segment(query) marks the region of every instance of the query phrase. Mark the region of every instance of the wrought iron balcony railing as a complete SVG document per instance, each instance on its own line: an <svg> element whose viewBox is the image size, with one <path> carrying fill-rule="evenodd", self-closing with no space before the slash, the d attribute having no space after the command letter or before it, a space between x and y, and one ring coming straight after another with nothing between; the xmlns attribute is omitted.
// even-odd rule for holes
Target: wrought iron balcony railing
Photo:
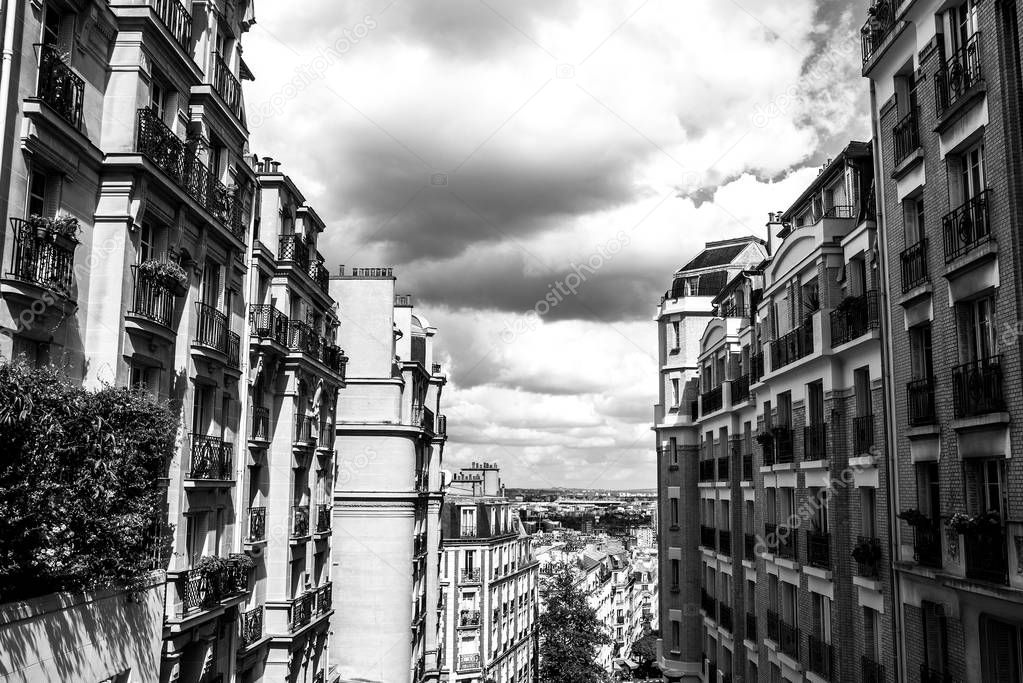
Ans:
<svg viewBox="0 0 1023 683"><path fill-rule="evenodd" d="M717 459L717 481L728 481L730 472L730 460L728 456L722 456Z"/></svg>
<svg viewBox="0 0 1023 683"><path fill-rule="evenodd" d="M77 129L81 128L82 122L85 81L71 69L55 46L43 44L39 46L39 69L36 96L50 107L62 118Z"/></svg>
<svg viewBox="0 0 1023 683"><path fill-rule="evenodd" d="M475 627L480 625L481 618L481 614L480 610L462 609L459 612L459 618L458 627Z"/></svg>
<svg viewBox="0 0 1023 683"><path fill-rule="evenodd" d="M178 0L148 0L148 4L152 7L161 21L171 34L176 42L191 56L192 18L187 8Z"/></svg>
<svg viewBox="0 0 1023 683"><path fill-rule="evenodd" d="M264 609L262 605L240 614L240 623L241 631L240 636L243 647L247 647L262 639L263 633Z"/></svg>
<svg viewBox="0 0 1023 683"><path fill-rule="evenodd" d="M227 327L228 323L226 315L207 304L200 302L196 302L197 325L194 343L199 346L212 349L227 354Z"/></svg>
<svg viewBox="0 0 1023 683"><path fill-rule="evenodd" d="M331 510L329 505L325 504L319 504L317 507L317 514L316 531L320 533L328 532L331 528Z"/></svg>
<svg viewBox="0 0 1023 683"><path fill-rule="evenodd" d="M979 359L962 364L952 370L953 399L956 418L972 417L1006 410L1003 392L1003 379L1000 360L1000 356L992 356L987 358Z"/></svg>
<svg viewBox="0 0 1023 683"><path fill-rule="evenodd" d="M226 568L215 571L202 572L191 570L182 573L179 579L183 606L185 612L210 609L223 600L248 590L249 570L245 568L235 561L228 559Z"/></svg>
<svg viewBox="0 0 1023 683"><path fill-rule="evenodd" d="M288 345L289 318L284 314L271 305L260 304L258 305L250 305L250 323L252 331L257 337L270 339L284 346Z"/></svg>
<svg viewBox="0 0 1023 683"><path fill-rule="evenodd" d="M310 276L322 291L326 293L329 289L329 271L321 260L310 261L308 272Z"/></svg>
<svg viewBox="0 0 1023 683"><path fill-rule="evenodd" d="M883 665L878 662L872 657L868 655L862 655L861 659L862 683L885 683L886 679Z"/></svg>
<svg viewBox="0 0 1023 683"><path fill-rule="evenodd" d="M883 555L883 549L879 538L873 537L868 537L860 536L857 543L857 547L869 550L868 553L857 560L857 574L862 577L869 578L878 578Z"/></svg>
<svg viewBox="0 0 1023 683"><path fill-rule="evenodd" d="M234 479L233 466L233 445L229 442L225 442L222 438L197 434L191 434L191 444L189 478L197 480L217 480L228 481Z"/></svg>
<svg viewBox="0 0 1023 683"><path fill-rule="evenodd" d="M210 83L231 111L237 116L241 117L241 84L222 56L213 50L210 57Z"/></svg>
<svg viewBox="0 0 1023 683"><path fill-rule="evenodd" d="M736 404L748 400L750 396L750 375L747 374L730 381L731 397L731 403Z"/></svg>
<svg viewBox="0 0 1023 683"><path fill-rule="evenodd" d="M718 552L727 556L732 556L731 535L731 531L727 529L718 529Z"/></svg>
<svg viewBox="0 0 1023 683"><path fill-rule="evenodd" d="M907 383L907 396L909 424L915 426L934 424L936 420L934 389L934 382L932 378L915 379Z"/></svg>
<svg viewBox="0 0 1023 683"><path fill-rule="evenodd" d="M870 61L879 51L895 27L897 11L905 0L880 0L872 5L868 11L868 18L861 30L861 46L863 63Z"/></svg>
<svg viewBox="0 0 1023 683"><path fill-rule="evenodd" d="M332 609L332 582L327 581L316 589L316 614L324 614Z"/></svg>
<svg viewBox="0 0 1023 683"><path fill-rule="evenodd" d="M295 418L295 443L300 444L307 445L316 443L317 435L315 420L313 416L297 414Z"/></svg>
<svg viewBox="0 0 1023 683"><path fill-rule="evenodd" d="M813 333L813 318L807 318L802 325L793 329L770 344L771 352L771 370L774 371L803 358L814 352Z"/></svg>
<svg viewBox="0 0 1023 683"><path fill-rule="evenodd" d="M980 527L964 535L965 546L966 574L968 578L1004 585L1008 585L1008 565L1005 528L1000 524L996 525L992 524L985 527Z"/></svg>
<svg viewBox="0 0 1023 683"><path fill-rule="evenodd" d="M252 407L252 426L250 436L252 440L266 441L270 441L270 413L268 407L257 406Z"/></svg>
<svg viewBox="0 0 1023 683"><path fill-rule="evenodd" d="M941 532L939 523L933 522L929 525L914 527L914 555L918 564L936 568L940 568L942 564Z"/></svg>
<svg viewBox="0 0 1023 683"><path fill-rule="evenodd" d="M902 289L904 293L926 282L929 276L927 258L927 238L921 238L918 242L902 251L900 255L901 265L901 275Z"/></svg>
<svg viewBox="0 0 1023 683"><path fill-rule="evenodd" d="M853 418L854 454L860 454L867 453L875 444L874 424L875 418L873 414L868 414Z"/></svg>
<svg viewBox="0 0 1023 683"><path fill-rule="evenodd" d="M948 58L935 75L936 110L939 117L961 100L976 86L983 81L981 58L980 32L973 34L964 46L954 51Z"/></svg>
<svg viewBox="0 0 1023 683"><path fill-rule="evenodd" d="M24 219L11 218L14 237L12 248L12 258L9 275L18 279L39 285L66 297L71 298L74 279L73 272L73 241L65 244L45 236L40 235L36 228Z"/></svg>
<svg viewBox="0 0 1023 683"><path fill-rule="evenodd" d="M296 631L309 623L314 609L316 595L315 591L310 591L292 599L290 608L289 621L292 632Z"/></svg>
<svg viewBox="0 0 1023 683"><path fill-rule="evenodd" d="M721 409L723 404L722 385L719 385L703 393L701 397L702 414L706 415L710 413Z"/></svg>
<svg viewBox="0 0 1023 683"><path fill-rule="evenodd" d="M809 657L809 670L829 680L833 678L833 649L831 643L826 642L821 638L812 635L808 637Z"/></svg>
<svg viewBox="0 0 1023 683"><path fill-rule="evenodd" d="M309 521L310 511L308 505L295 505L292 510L292 531L291 536L294 538L301 538L309 535Z"/></svg>
<svg viewBox="0 0 1023 683"><path fill-rule="evenodd" d="M266 536L266 508L262 506L258 507L250 507L248 511L248 541L255 542L265 540Z"/></svg>
<svg viewBox="0 0 1023 683"><path fill-rule="evenodd" d="M309 269L309 248L303 236L299 234L291 233L282 235L279 237L279 248L277 256L279 261L286 261L294 263L303 270Z"/></svg>
<svg viewBox="0 0 1023 683"><path fill-rule="evenodd" d="M164 172L195 201L217 219L239 240L246 241L246 229L241 219L240 205L236 198L234 188L229 188L214 177L205 163L195 152L194 148L181 139L161 120L153 109L147 107L139 110L135 151L143 155Z"/></svg>
<svg viewBox="0 0 1023 683"><path fill-rule="evenodd" d="M130 314L144 318L170 328L172 324L175 300L174 295L161 283L154 279L138 276L138 266L133 264L132 268L134 283L132 308Z"/></svg>
<svg viewBox="0 0 1023 683"><path fill-rule="evenodd" d="M989 221L991 190L985 190L945 215L942 219L945 262L949 263L959 257L964 255L990 239L990 225Z"/></svg>
<svg viewBox="0 0 1023 683"><path fill-rule="evenodd" d="M918 108L914 107L893 127L893 134L895 157L896 166L907 158L920 147L919 120Z"/></svg>
<svg viewBox="0 0 1023 683"><path fill-rule="evenodd" d="M803 459L807 461L823 460L828 458L827 439L827 425L823 423L805 426L803 435L804 447Z"/></svg>
<svg viewBox="0 0 1023 683"><path fill-rule="evenodd" d="M297 351L312 357L316 359L320 359L320 350L322 342L321 338L315 332L311 325L303 321L291 319L289 323L289 340L288 347L293 351Z"/></svg>
<svg viewBox="0 0 1023 683"><path fill-rule="evenodd" d="M869 290L862 295L848 297L841 302L837 308L830 313L832 343L833 347L846 343L865 334L870 330L879 328L880 310L878 292L874 290Z"/></svg>
<svg viewBox="0 0 1023 683"><path fill-rule="evenodd" d="M460 575L461 583L479 583L481 578L481 572L479 568L475 568L473 569L465 569L461 570Z"/></svg>
<svg viewBox="0 0 1023 683"><path fill-rule="evenodd" d="M227 363L229 367L237 369L240 368L240 356L241 342L240 335L231 331L227 331L226 347Z"/></svg>
<svg viewBox="0 0 1023 683"><path fill-rule="evenodd" d="M807 561L809 565L824 569L831 569L830 534L811 531L806 531L807 553Z"/></svg>

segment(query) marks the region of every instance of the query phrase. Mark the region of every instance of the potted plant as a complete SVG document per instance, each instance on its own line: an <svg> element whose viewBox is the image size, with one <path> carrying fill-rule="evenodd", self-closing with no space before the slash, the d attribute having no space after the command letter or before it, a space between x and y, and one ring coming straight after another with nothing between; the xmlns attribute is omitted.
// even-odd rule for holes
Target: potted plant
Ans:
<svg viewBox="0 0 1023 683"><path fill-rule="evenodd" d="M228 568L229 564L227 560L218 556L203 556L193 564L192 570L208 578L222 573Z"/></svg>
<svg viewBox="0 0 1023 683"><path fill-rule="evenodd" d="M773 441L773 434L768 431L762 431L755 436L756 440L758 444L762 446L766 446L770 445Z"/></svg>
<svg viewBox="0 0 1023 683"><path fill-rule="evenodd" d="M972 531L974 524L974 520L969 514L962 512L956 512L946 520L946 526L954 533L958 535L963 534L968 534Z"/></svg>
<svg viewBox="0 0 1023 683"><path fill-rule="evenodd" d="M882 551L879 544L870 539L860 539L852 551L852 556L858 563L866 565L874 565L881 559Z"/></svg>
<svg viewBox="0 0 1023 683"><path fill-rule="evenodd" d="M908 509L899 513L897 517L904 520L911 526L915 528L928 526L932 525L932 520L917 509Z"/></svg>
<svg viewBox="0 0 1023 683"><path fill-rule="evenodd" d="M139 265L137 273L141 277L156 282L167 289L175 296L184 296L188 289L188 274L179 264L167 261L148 260Z"/></svg>
<svg viewBox="0 0 1023 683"><path fill-rule="evenodd" d="M991 528L1000 526L1001 522L1000 515L994 511L988 511L972 515L962 512L955 512L946 522L946 526L954 533L968 536L987 531Z"/></svg>

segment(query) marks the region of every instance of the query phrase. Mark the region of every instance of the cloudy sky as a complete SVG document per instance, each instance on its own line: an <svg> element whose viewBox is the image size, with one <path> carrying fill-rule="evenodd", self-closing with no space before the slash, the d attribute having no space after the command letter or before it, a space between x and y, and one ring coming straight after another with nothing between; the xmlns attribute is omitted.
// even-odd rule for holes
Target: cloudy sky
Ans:
<svg viewBox="0 0 1023 683"><path fill-rule="evenodd" d="M826 0L305 0L257 2L257 23L245 39L245 58L257 80L246 84L253 152L277 157L330 227L321 248L332 267L394 265L400 290L414 293L417 308L439 329L439 346L449 379L444 410L449 420L448 469L476 460L498 461L511 486L651 487L655 481L651 419L656 390L654 309L671 276L706 240L762 233L767 211L785 208L844 141L868 137L866 82L859 77L859 33L867 2Z"/></svg>

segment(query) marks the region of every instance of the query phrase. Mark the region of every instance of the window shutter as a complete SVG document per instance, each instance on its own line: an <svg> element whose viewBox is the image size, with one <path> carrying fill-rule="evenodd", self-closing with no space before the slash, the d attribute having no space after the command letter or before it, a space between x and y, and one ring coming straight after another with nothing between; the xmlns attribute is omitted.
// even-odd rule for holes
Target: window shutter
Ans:
<svg viewBox="0 0 1023 683"><path fill-rule="evenodd" d="M54 174L47 174L46 179L43 208L43 213L44 217L51 218L56 216L60 206L60 200L62 185L62 180L61 176Z"/></svg>
<svg viewBox="0 0 1023 683"><path fill-rule="evenodd" d="M60 23L58 42L56 48L59 52L63 60L69 65L73 65L74 41L76 19L76 15L72 13L62 15Z"/></svg>
<svg viewBox="0 0 1023 683"><path fill-rule="evenodd" d="M989 619L986 623L986 646L987 672L991 681L1003 681L1007 683L1018 683L1020 679L1018 667L1018 632L1015 627Z"/></svg>
<svg viewBox="0 0 1023 683"><path fill-rule="evenodd" d="M967 512L975 513L983 512L978 479L978 469L976 465L969 463L964 467L964 472Z"/></svg>

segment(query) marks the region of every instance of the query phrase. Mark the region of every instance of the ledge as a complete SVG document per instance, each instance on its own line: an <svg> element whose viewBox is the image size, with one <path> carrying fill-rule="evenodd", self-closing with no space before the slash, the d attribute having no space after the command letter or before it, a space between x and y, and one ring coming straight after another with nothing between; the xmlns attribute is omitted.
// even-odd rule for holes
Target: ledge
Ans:
<svg viewBox="0 0 1023 683"><path fill-rule="evenodd" d="M909 427L905 429L904 434L910 439L935 438L940 437L941 427L937 424L931 424L929 425L922 425L914 427Z"/></svg>
<svg viewBox="0 0 1023 683"><path fill-rule="evenodd" d="M922 147L919 147L909 154L904 160L895 166L891 173L891 179L898 180L905 176L910 170L923 161L924 155Z"/></svg>
<svg viewBox="0 0 1023 683"><path fill-rule="evenodd" d="M848 460L848 466L863 469L877 467L877 459L872 455L862 455L860 456L850 457Z"/></svg>
<svg viewBox="0 0 1023 683"><path fill-rule="evenodd" d="M928 281L909 289L895 300L897 304L905 308L915 304L921 299L932 296L933 291L933 287L928 278Z"/></svg>
<svg viewBox="0 0 1023 683"><path fill-rule="evenodd" d="M830 460L825 458L824 459L806 460L799 462L799 470L807 470L830 469Z"/></svg>
<svg viewBox="0 0 1023 683"><path fill-rule="evenodd" d="M1007 425L1010 421L1010 414L1007 412L994 412L988 414L965 418L954 419L951 426L957 431L968 431L976 429L982 429L989 426L1002 425Z"/></svg>
<svg viewBox="0 0 1023 683"><path fill-rule="evenodd" d="M832 570L812 566L808 565L804 565L802 568L803 573L808 576L812 576L819 579L831 582L833 579L833 574Z"/></svg>
<svg viewBox="0 0 1023 683"><path fill-rule="evenodd" d="M944 133L971 107L985 97L987 91L986 82L982 80L965 92L956 103L952 105L943 113L937 119L937 124L933 130L940 135Z"/></svg>
<svg viewBox="0 0 1023 683"><path fill-rule="evenodd" d="M854 575L852 578L852 583L859 588L876 592L881 592L882 584L880 580Z"/></svg>
<svg viewBox="0 0 1023 683"><path fill-rule="evenodd" d="M959 276L963 273L997 258L998 251L996 239L992 236L985 242L971 249L966 253L947 263L945 267L944 277L950 280Z"/></svg>

